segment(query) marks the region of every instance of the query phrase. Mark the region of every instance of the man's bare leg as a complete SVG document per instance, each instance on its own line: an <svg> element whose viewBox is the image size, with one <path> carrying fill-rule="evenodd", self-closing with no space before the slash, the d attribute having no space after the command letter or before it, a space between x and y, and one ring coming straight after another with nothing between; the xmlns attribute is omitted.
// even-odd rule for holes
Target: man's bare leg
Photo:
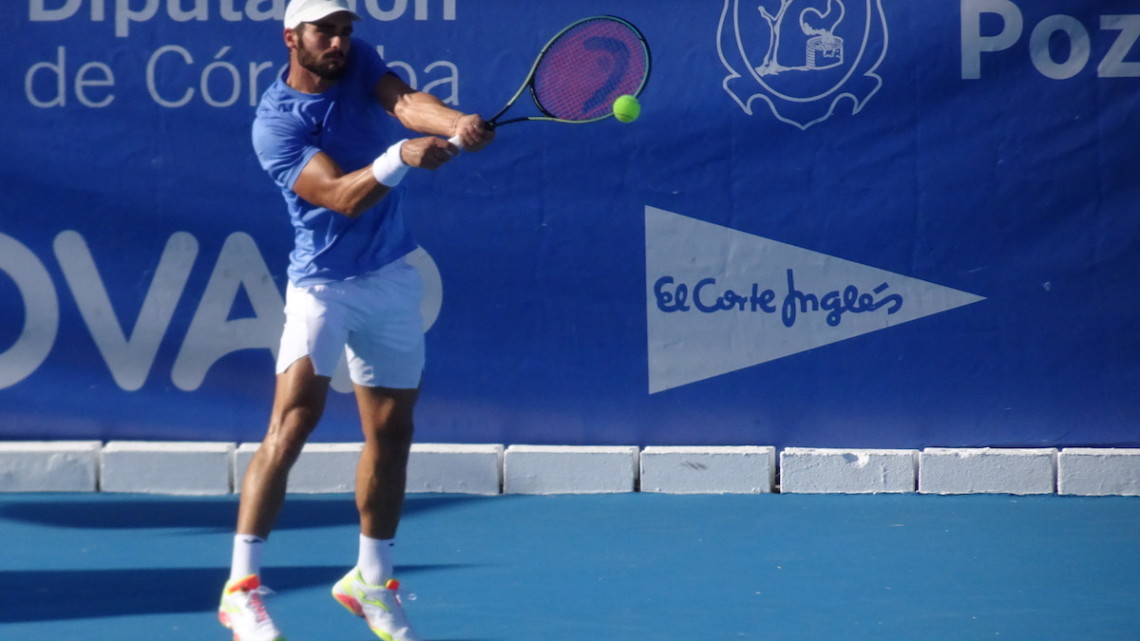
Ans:
<svg viewBox="0 0 1140 641"><path fill-rule="evenodd" d="M359 460L356 477L356 500L361 522L361 534L374 539L394 539L401 515L405 492L407 464L414 431L413 412L419 390L356 386L356 394L365 440L364 448Z"/></svg>
<svg viewBox="0 0 1140 641"><path fill-rule="evenodd" d="M334 597L351 612L366 619L370 628L380 636L405 641L419 641L389 583L393 571L392 549L402 510L406 479L406 470L413 433L412 413L419 392L414 389L397 389L356 386L356 393L365 439L365 445L358 464L356 482L356 496L361 525L360 548L357 566L332 588Z"/></svg>
<svg viewBox="0 0 1140 641"><path fill-rule="evenodd" d="M328 377L316 376L311 360L306 357L299 360L283 373L277 376L274 402L267 434L248 466L242 485L237 530L238 534L251 534L264 539L268 537L285 499L288 473L300 454L303 446L322 415L330 381Z"/></svg>
<svg viewBox="0 0 1140 641"><path fill-rule="evenodd" d="M218 612L220 623L232 630L235 639L284 641L283 637L268 614L261 599L262 591L259 574L261 545L273 526L285 499L288 472L297 459L306 440L317 424L322 415L330 378L315 375L310 358L306 357L299 360L277 377L275 396L269 425L266 436L250 463L243 481L230 577L224 589Z"/></svg>

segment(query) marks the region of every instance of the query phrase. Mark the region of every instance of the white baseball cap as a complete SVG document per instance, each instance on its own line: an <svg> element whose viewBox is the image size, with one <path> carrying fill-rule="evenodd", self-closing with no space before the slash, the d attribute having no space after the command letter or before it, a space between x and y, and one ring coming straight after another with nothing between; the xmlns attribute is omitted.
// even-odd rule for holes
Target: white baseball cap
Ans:
<svg viewBox="0 0 1140 641"><path fill-rule="evenodd" d="M284 19L284 26L288 29L296 29L301 23L314 22L334 13L341 12L349 12L354 20L361 20L360 16L348 8L347 0L291 0L286 9Z"/></svg>

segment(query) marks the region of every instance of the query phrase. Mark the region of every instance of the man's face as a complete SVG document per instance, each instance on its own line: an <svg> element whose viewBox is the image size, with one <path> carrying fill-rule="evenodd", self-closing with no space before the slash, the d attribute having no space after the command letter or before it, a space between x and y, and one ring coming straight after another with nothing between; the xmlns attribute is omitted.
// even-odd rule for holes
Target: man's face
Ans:
<svg viewBox="0 0 1140 641"><path fill-rule="evenodd" d="M307 70L326 80L337 80L347 72L348 53L351 45L352 19L349 13L341 12L332 14L316 22L303 24L294 31L298 64Z"/></svg>

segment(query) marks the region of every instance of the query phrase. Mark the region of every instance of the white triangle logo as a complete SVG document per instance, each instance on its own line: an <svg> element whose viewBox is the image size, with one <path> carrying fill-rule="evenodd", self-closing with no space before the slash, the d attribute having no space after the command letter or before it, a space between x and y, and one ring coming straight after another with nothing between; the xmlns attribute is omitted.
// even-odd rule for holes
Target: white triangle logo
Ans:
<svg viewBox="0 0 1140 641"><path fill-rule="evenodd" d="M647 206L645 210L647 316L649 393L655 393L749 367L984 300L983 297L794 246Z"/></svg>

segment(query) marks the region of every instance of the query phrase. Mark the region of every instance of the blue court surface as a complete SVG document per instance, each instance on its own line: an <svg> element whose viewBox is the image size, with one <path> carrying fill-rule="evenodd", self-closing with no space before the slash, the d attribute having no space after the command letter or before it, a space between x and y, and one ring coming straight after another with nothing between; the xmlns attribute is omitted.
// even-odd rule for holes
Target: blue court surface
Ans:
<svg viewBox="0 0 1140 641"><path fill-rule="evenodd" d="M1121 640L1140 640L1140 499L1042 496L788 495L680 496L630 493L598 496L500 496L412 495L400 533L398 571L409 593L408 612L427 641L732 640ZM228 570L235 497L191 498L120 495L31 494L0 496L0 640L26 641L230 639L215 617L216 599ZM352 498L339 496L291 496L266 550L264 582L276 590L267 605L290 641L364 641L374 638L361 621L344 612L327 591L356 559L357 525Z"/></svg>

